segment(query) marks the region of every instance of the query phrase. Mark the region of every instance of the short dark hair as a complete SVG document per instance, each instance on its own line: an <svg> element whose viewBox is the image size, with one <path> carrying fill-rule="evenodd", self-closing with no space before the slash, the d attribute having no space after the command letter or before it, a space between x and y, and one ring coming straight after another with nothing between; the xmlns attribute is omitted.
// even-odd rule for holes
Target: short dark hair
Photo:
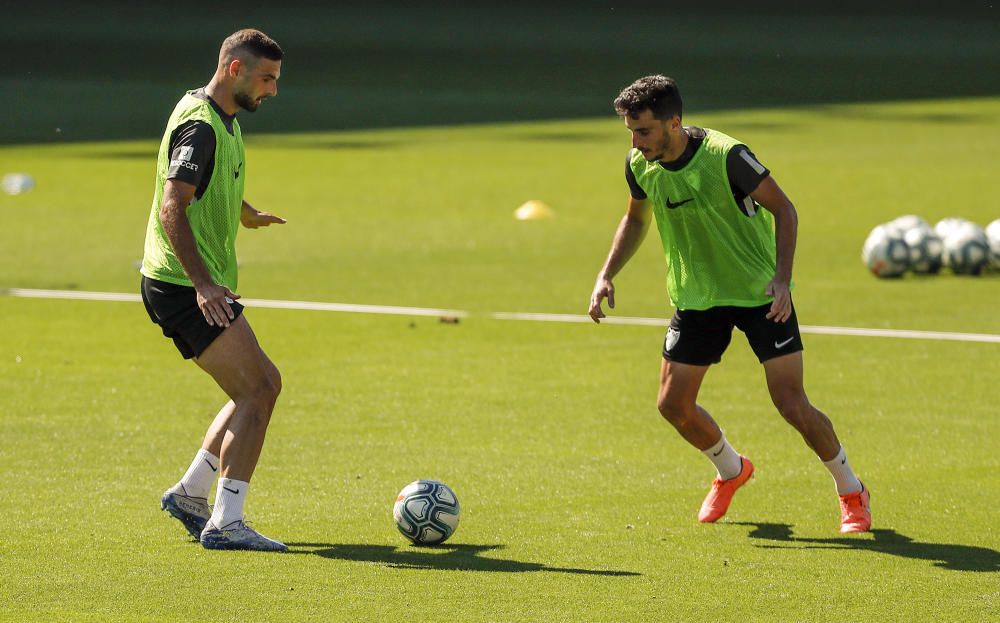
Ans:
<svg viewBox="0 0 1000 623"><path fill-rule="evenodd" d="M668 120L675 116L682 118L682 100L676 83L672 78L657 74L642 77L623 89L614 101L614 106L617 113L622 116L627 115L636 119L642 111L648 109L653 113L654 118L661 120Z"/></svg>
<svg viewBox="0 0 1000 623"><path fill-rule="evenodd" d="M232 57L244 53L248 53L256 58L265 58L275 61L280 61L283 57L283 51L278 43L262 32L256 29L246 28L233 33L223 41L220 51L220 64Z"/></svg>

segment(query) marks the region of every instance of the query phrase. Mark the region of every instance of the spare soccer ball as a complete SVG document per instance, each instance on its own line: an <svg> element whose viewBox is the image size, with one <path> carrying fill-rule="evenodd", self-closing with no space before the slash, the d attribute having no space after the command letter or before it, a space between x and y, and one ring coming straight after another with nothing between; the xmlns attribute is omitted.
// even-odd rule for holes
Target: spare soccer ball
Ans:
<svg viewBox="0 0 1000 623"><path fill-rule="evenodd" d="M909 249L899 230L884 224L874 228L865 241L862 251L862 260L872 273L881 278L899 277L909 268Z"/></svg>
<svg viewBox="0 0 1000 623"><path fill-rule="evenodd" d="M943 240L959 228L973 223L972 222L960 217L948 217L938 222L934 228L936 234Z"/></svg>
<svg viewBox="0 0 1000 623"><path fill-rule="evenodd" d="M409 484L400 491L393 508L393 514L398 530L416 545L429 545L442 543L452 535L457 528L459 521L460 506L456 495L446 484L433 480L419 480Z"/></svg>
<svg viewBox="0 0 1000 623"><path fill-rule="evenodd" d="M951 268L956 274L963 274L978 275L989 262L990 256L990 248L988 239L984 231L975 224L970 223L956 227L944 241L944 252L945 264Z"/></svg>
<svg viewBox="0 0 1000 623"><path fill-rule="evenodd" d="M1000 218L988 224L985 231L989 244L991 253L991 266L993 270L1000 271Z"/></svg>
<svg viewBox="0 0 1000 623"><path fill-rule="evenodd" d="M908 247L910 268L916 273L927 274L935 274L939 272L943 261L943 242L930 227L915 227L906 231L903 237Z"/></svg>
<svg viewBox="0 0 1000 623"><path fill-rule="evenodd" d="M886 224L891 228L898 230L903 234L915 228L930 229L928 222L919 216L910 214L898 217Z"/></svg>

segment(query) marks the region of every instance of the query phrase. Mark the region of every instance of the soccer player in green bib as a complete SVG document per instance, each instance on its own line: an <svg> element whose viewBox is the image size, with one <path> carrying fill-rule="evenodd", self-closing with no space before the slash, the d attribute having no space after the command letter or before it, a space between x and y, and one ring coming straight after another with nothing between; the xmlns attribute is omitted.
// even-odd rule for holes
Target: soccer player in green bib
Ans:
<svg viewBox="0 0 1000 623"><path fill-rule="evenodd" d="M147 227L142 268L141 294L150 318L176 346L185 359L191 359L213 378L230 399L216 415L198 452L181 480L162 495L161 508L183 523L188 532L206 548L287 551L286 545L257 533L244 522L244 502L263 444L266 430L281 387L280 373L258 344L238 300L235 238L240 224L250 229L286 222L279 217L255 209L243 199L246 174L243 140L236 114L240 109L252 112L267 98L276 95L283 53L279 45L259 30L243 29L229 36L222 44L216 73L206 87L184 94L171 114L160 146L154 194ZM218 477L214 509L210 509L206 498Z"/></svg>
<svg viewBox="0 0 1000 623"><path fill-rule="evenodd" d="M863 532L871 529L870 494L853 471L829 419L809 402L803 387L802 343L790 292L797 227L797 211L770 174L744 143L713 129L682 125L682 100L674 79L654 74L635 81L621 92L613 104L633 137L626 163L626 178L631 191L627 210L617 229L609 255L596 280L588 311L595 323L605 316L601 306L605 298L613 309L615 292L612 281L639 247L652 220L656 222L668 266L667 291L676 309L665 337L657 409L687 441L714 463L717 474L698 514L699 522L715 522L726 513L735 492L754 474L754 465L732 447L713 417L697 403L698 391L710 365L720 362L735 327L741 329L764 368L767 386L776 409L799 433L833 475L840 500L842 533Z"/></svg>

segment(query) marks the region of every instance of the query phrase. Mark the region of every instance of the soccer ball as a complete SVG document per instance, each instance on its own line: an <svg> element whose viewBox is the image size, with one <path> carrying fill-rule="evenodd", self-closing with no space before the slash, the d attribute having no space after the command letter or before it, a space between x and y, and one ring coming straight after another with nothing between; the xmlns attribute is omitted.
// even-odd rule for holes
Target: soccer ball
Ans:
<svg viewBox="0 0 1000 623"><path fill-rule="evenodd" d="M878 277L883 278L899 277L909 268L909 249L899 230L891 227L887 223L874 228L865 241L862 251L862 260L871 272Z"/></svg>
<svg viewBox="0 0 1000 623"><path fill-rule="evenodd" d="M943 240L959 228L973 223L966 219L958 217L948 217L938 222L934 228L936 234Z"/></svg>
<svg viewBox="0 0 1000 623"><path fill-rule="evenodd" d="M442 543L450 537L458 527L460 508L457 497L450 487L441 482L433 480L418 480L409 484L400 491L393 508L393 514L398 530L416 545L429 545Z"/></svg>
<svg viewBox="0 0 1000 623"><path fill-rule="evenodd" d="M945 264L951 268L956 274L963 274L978 275L990 261L990 244L984 231L975 224L970 223L956 227L944 240L944 252Z"/></svg>
<svg viewBox="0 0 1000 623"><path fill-rule="evenodd" d="M985 231L989 244L991 253L991 260L990 264L994 271L1000 271L1000 218L988 224Z"/></svg>
<svg viewBox="0 0 1000 623"><path fill-rule="evenodd" d="M894 229L899 231L903 234L913 229L930 229L928 222L921 217L916 215L903 215L887 223L890 229Z"/></svg>
<svg viewBox="0 0 1000 623"><path fill-rule="evenodd" d="M915 273L928 274L935 274L939 272L943 261L943 243L940 237L929 227L915 227L906 231L903 236L909 250L909 259L910 267Z"/></svg>

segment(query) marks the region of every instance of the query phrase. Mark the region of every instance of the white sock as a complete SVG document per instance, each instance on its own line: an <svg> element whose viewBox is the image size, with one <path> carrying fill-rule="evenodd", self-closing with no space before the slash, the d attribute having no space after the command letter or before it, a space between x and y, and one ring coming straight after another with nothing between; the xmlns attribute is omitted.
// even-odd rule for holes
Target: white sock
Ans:
<svg viewBox="0 0 1000 623"><path fill-rule="evenodd" d="M702 451L709 460L716 466L719 478L723 480L728 480L734 478L739 475L742 469L742 462L740 456L728 442L724 433L718 443L707 449Z"/></svg>
<svg viewBox="0 0 1000 623"><path fill-rule="evenodd" d="M216 499L211 519L212 524L218 528L222 528L236 521L244 519L244 506L249 486L248 482L224 478L220 478L216 494Z"/></svg>
<svg viewBox="0 0 1000 623"><path fill-rule="evenodd" d="M219 466L219 458L202 448L196 455L192 463L180 481L186 495L194 497L207 498L216 477Z"/></svg>
<svg viewBox="0 0 1000 623"><path fill-rule="evenodd" d="M831 473L835 481L838 493L841 496L854 492L861 491L863 487L847 460L843 447L841 447L839 452L835 458L829 461L824 461L823 463Z"/></svg>

